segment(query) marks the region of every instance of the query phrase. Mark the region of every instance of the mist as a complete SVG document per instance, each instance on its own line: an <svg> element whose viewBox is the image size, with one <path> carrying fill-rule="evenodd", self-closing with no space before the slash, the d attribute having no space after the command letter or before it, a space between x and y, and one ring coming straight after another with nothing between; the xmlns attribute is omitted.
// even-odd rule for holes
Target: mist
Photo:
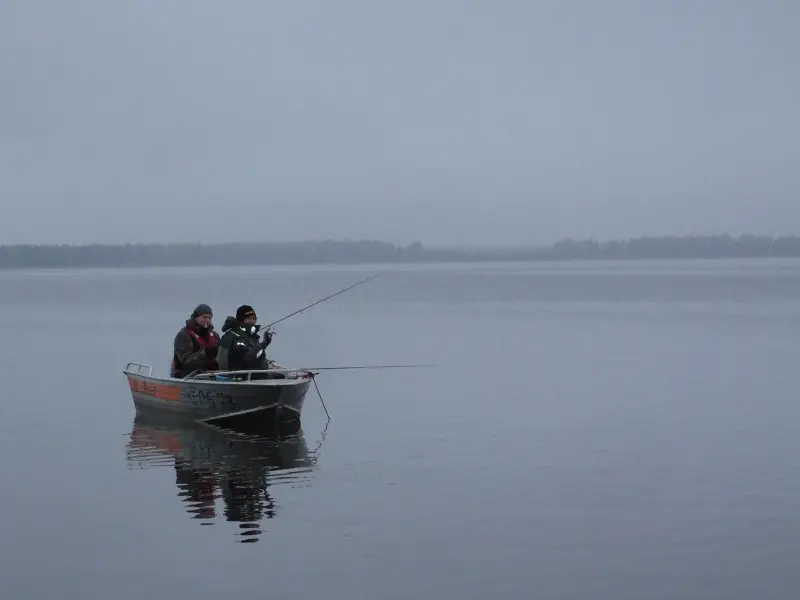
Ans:
<svg viewBox="0 0 800 600"><path fill-rule="evenodd" d="M266 241L365 238L389 242L451 245L546 244L564 237L609 239L648 235L683 235L750 232L773 236L795 233L800 213L800 124L796 107L800 105L800 5L786 1L664 2L627 0L527 2L509 0L490 3L448 0L383 3L353 0L289 2L131 1L6 2L0 10L0 150L0 244Z"/></svg>

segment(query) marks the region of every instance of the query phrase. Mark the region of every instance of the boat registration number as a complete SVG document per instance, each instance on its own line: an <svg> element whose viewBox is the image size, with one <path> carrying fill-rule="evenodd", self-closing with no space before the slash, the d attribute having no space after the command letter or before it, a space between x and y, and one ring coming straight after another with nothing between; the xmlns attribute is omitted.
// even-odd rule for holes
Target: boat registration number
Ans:
<svg viewBox="0 0 800 600"><path fill-rule="evenodd" d="M232 404L232 397L230 393L219 391L211 391L199 389L186 388L181 393L182 399L214 408L218 404Z"/></svg>

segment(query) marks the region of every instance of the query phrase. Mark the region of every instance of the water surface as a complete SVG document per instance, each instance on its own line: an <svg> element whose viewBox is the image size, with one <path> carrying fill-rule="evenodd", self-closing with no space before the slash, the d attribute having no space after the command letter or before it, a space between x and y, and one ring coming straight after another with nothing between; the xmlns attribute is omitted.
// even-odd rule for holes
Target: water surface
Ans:
<svg viewBox="0 0 800 600"><path fill-rule="evenodd" d="M800 335L800 261L785 260L471 265L425 265L401 268L280 324L270 350L281 364L305 366L435 362L436 370L325 372L318 380L332 419L310 391L301 431L279 439L247 438L137 418L121 369L132 359L167 373L172 338L196 303L210 303L218 324L242 302L254 305L263 322L274 320L383 266L0 272L0 324L7 340L1 351L4 400L0 406L0 464L5 492L0 498L0 588L8 598L157 597L188 598L543 598L584 599L795 598L800 582L795 563L800 547L800 451L797 360Z"/></svg>

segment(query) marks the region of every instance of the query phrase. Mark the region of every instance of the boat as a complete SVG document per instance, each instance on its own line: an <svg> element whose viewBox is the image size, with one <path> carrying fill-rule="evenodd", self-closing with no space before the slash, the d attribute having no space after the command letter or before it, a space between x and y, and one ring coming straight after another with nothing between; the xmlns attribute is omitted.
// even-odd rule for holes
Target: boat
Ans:
<svg viewBox="0 0 800 600"><path fill-rule="evenodd" d="M308 369L276 369L193 372L182 378L153 376L153 366L130 361L123 371L127 378L137 412L144 410L155 410L187 416L208 423L226 421L238 417L237 421L247 418L273 416L278 420L299 420L306 395L316 373ZM291 313L260 328L268 331L273 326L347 291L374 279L386 271L382 271L371 275Z"/></svg>
<svg viewBox="0 0 800 600"><path fill-rule="evenodd" d="M136 411L156 411L178 414L208 423L219 423L236 419L264 418L280 420L299 420L307 393L315 375L313 371L301 369L277 369L203 372L191 373L183 378L153 376L153 366L130 361L123 371L128 381Z"/></svg>
<svg viewBox="0 0 800 600"><path fill-rule="evenodd" d="M186 416L202 422L230 427L233 423L263 417L281 422L295 420L299 421L309 386L313 382L326 415L331 418L314 379L319 370L406 368L422 367L431 365L376 365L334 366L293 369L276 368L255 370L193 372L182 378L153 376L153 366L130 361L123 371L127 378L137 412L153 410ZM260 328L268 331L273 326L377 277L388 270L376 273L297 310Z"/></svg>

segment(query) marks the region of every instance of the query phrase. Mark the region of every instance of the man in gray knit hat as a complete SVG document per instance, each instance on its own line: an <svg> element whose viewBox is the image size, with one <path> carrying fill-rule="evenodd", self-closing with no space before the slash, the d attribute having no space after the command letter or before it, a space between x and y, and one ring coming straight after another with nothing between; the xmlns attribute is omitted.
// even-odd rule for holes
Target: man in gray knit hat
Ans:
<svg viewBox="0 0 800 600"><path fill-rule="evenodd" d="M178 378L183 378L189 373L197 370L204 371L218 370L216 358L218 350L219 338L212 323L213 313L211 307L206 304L200 304L194 310L182 329L176 335L174 341L174 352L170 376Z"/></svg>

